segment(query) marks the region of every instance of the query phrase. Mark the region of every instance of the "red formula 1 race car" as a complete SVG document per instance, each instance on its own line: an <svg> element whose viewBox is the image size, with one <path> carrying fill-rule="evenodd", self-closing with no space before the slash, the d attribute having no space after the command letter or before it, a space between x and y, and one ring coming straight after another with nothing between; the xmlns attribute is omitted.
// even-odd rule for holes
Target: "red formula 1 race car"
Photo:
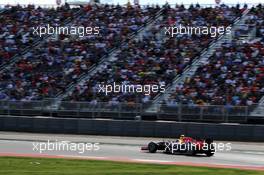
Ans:
<svg viewBox="0 0 264 175"><path fill-rule="evenodd" d="M170 141L154 142L150 142L148 145L141 147L141 150L146 150L150 152L151 153L155 153L159 150L169 154L184 154L189 155L204 154L209 157L214 155L215 151L215 148L212 139L204 139L202 140L198 139L194 139L190 137L186 137L182 134L179 139L176 139L176 141Z"/></svg>

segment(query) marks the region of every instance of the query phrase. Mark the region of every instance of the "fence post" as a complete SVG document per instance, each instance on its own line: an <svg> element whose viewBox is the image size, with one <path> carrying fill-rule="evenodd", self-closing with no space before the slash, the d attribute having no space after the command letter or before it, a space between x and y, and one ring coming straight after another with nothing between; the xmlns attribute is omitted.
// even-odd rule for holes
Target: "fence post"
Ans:
<svg viewBox="0 0 264 175"><path fill-rule="evenodd" d="M123 103L119 103L118 106L118 118L120 119L121 118L122 104Z"/></svg>
<svg viewBox="0 0 264 175"><path fill-rule="evenodd" d="M162 104L159 103L156 104L158 106L156 108L157 109L157 116L156 117L158 117L156 118L158 120L160 117L161 106ZM154 103L155 104L155 103Z"/></svg>
<svg viewBox="0 0 264 175"><path fill-rule="evenodd" d="M102 104L102 102L97 103L99 104L99 107L98 110L99 108L98 113L97 115L99 115L99 118L101 116Z"/></svg>
<svg viewBox="0 0 264 175"><path fill-rule="evenodd" d="M222 122L224 122L225 121L226 109L222 107L221 108L222 113L221 111L222 117Z"/></svg>
<svg viewBox="0 0 264 175"><path fill-rule="evenodd" d="M8 116L10 116L10 101L8 99Z"/></svg>
<svg viewBox="0 0 264 175"><path fill-rule="evenodd" d="M23 109L24 102L23 101L19 101L18 103L20 110L20 115L24 115L24 107Z"/></svg>
<svg viewBox="0 0 264 175"><path fill-rule="evenodd" d="M182 106L181 102L178 106L178 117L179 121L182 121Z"/></svg>
<svg viewBox="0 0 264 175"><path fill-rule="evenodd" d="M224 116L224 122L227 123L228 123L229 119L229 111L227 110L225 115ZM222 106L223 109L226 109L224 108L226 107ZM232 107L233 109L233 106Z"/></svg>
<svg viewBox="0 0 264 175"><path fill-rule="evenodd" d="M139 103L139 116L142 117L143 113L143 104L141 103Z"/></svg>
<svg viewBox="0 0 264 175"><path fill-rule="evenodd" d="M81 104L80 103L82 102L78 102L78 103L77 107L78 105L77 113L77 117L80 117L80 113L81 107L80 109Z"/></svg>
<svg viewBox="0 0 264 175"><path fill-rule="evenodd" d="M200 109L200 119L202 122L203 118L203 106L198 106Z"/></svg>
<svg viewBox="0 0 264 175"><path fill-rule="evenodd" d="M243 122L247 123L249 114L249 106L246 106L245 109L245 121Z"/></svg>

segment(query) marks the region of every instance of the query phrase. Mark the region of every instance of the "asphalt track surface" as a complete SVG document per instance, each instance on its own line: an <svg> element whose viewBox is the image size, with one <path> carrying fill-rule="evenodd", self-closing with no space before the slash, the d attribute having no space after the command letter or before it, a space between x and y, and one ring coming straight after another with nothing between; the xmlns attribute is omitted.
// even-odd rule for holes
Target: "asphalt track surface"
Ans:
<svg viewBox="0 0 264 175"><path fill-rule="evenodd" d="M221 142L221 143L226 145L228 143L231 145L231 150L217 151L214 156L208 157L200 155L196 156L176 155L171 155L160 152L154 154L146 152L140 150L141 146L145 145L151 141L160 141L163 139L151 138L123 137L99 136L71 135L41 134L0 132L0 156L11 156L34 157L41 157L79 159L84 159L107 160L117 161L162 164L185 165L198 166L219 167L228 168L251 169L264 171L264 143L229 142ZM92 143L90 144L98 143L99 150L87 150L83 153L79 153L83 149L45 150L40 152L40 148L38 144L42 143L47 145L48 140L51 143L60 143L63 141L78 146L85 143ZM220 143L219 141L215 143Z"/></svg>

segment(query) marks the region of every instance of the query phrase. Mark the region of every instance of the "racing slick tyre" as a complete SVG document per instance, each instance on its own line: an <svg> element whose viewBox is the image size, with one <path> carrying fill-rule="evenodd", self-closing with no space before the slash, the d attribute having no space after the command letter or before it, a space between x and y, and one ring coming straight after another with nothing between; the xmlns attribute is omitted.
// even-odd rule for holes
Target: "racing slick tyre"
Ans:
<svg viewBox="0 0 264 175"><path fill-rule="evenodd" d="M213 139L207 138L205 140L205 144L206 142L209 146L209 148L205 153L207 157L210 157L214 155L215 151L214 145L211 143L213 143Z"/></svg>
<svg viewBox="0 0 264 175"><path fill-rule="evenodd" d="M158 147L158 145L156 143L152 142L151 141L148 145L148 149L150 153L155 153L157 151Z"/></svg>
<svg viewBox="0 0 264 175"><path fill-rule="evenodd" d="M209 152L206 152L206 156L209 157L213 156L214 154L215 153L211 151L207 151Z"/></svg>
<svg viewBox="0 0 264 175"><path fill-rule="evenodd" d="M187 155L191 156L195 156L196 154L196 149L194 145L191 145L193 144L189 142L188 144L187 142Z"/></svg>
<svg viewBox="0 0 264 175"><path fill-rule="evenodd" d="M207 138L205 139L205 143L209 144L213 143L213 139Z"/></svg>
<svg viewBox="0 0 264 175"><path fill-rule="evenodd" d="M212 144L210 144L209 150L207 150L205 154L206 154L207 157L210 157L214 155L215 151L214 145Z"/></svg>

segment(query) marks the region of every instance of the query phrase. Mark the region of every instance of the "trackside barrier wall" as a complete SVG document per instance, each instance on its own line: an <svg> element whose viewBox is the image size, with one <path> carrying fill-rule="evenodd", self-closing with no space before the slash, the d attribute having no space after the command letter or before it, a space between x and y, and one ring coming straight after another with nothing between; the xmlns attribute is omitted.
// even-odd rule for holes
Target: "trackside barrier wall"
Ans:
<svg viewBox="0 0 264 175"><path fill-rule="evenodd" d="M94 104L87 102L74 102L62 101L58 104L55 99L48 99L41 101L0 101L0 115L27 116L46 116L80 118L100 118L115 119L134 120L136 117L141 116L143 120L153 118L150 120L163 120L168 121L168 120L185 122L188 121L198 122L233 123L247 123L254 120L255 116L251 114L262 104L256 104L249 106L232 106L210 105L189 105L177 104L179 105L156 104L152 102L142 104L138 103L121 103L117 104L103 103L98 103ZM262 116L263 123L264 125L264 116Z"/></svg>
<svg viewBox="0 0 264 175"><path fill-rule="evenodd" d="M203 138L208 137L217 140L247 141L264 142L264 125L250 125L228 124L219 124L197 123L171 122L140 121L114 120L105 120L85 119L63 118L37 117L28 117L0 116L0 131L36 132L39 133L64 133L77 134L100 135L125 136L148 137L156 137L173 138L177 137L181 134L184 134L188 136Z"/></svg>

